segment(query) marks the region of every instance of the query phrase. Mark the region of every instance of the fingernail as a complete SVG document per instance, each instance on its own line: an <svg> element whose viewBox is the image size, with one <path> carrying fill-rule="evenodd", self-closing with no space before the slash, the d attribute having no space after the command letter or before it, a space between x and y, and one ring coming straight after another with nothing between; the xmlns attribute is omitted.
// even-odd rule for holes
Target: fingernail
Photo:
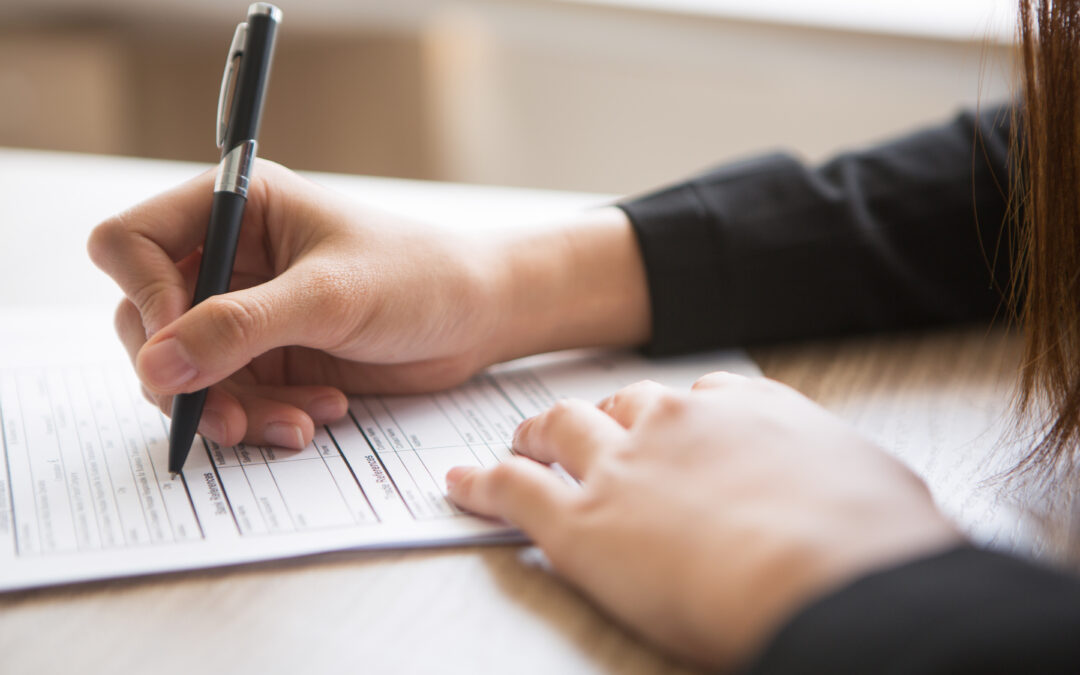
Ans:
<svg viewBox="0 0 1080 675"><path fill-rule="evenodd" d="M306 411L315 421L330 421L335 420L343 416L347 409L347 405L340 396L329 395L312 400L307 407Z"/></svg>
<svg viewBox="0 0 1080 675"><path fill-rule="evenodd" d="M289 423L275 422L267 425L264 430L264 440L271 445L299 450L304 448L305 444L302 432L299 426Z"/></svg>
<svg viewBox="0 0 1080 675"><path fill-rule="evenodd" d="M190 357L178 339L171 337L145 348L139 356L139 362L140 370L148 382L161 390L172 390L178 388L195 377L198 373Z"/></svg>
<svg viewBox="0 0 1080 675"><path fill-rule="evenodd" d="M227 435L224 419L220 414L213 410L204 408L201 417L198 429L201 434L217 442L224 442Z"/></svg>

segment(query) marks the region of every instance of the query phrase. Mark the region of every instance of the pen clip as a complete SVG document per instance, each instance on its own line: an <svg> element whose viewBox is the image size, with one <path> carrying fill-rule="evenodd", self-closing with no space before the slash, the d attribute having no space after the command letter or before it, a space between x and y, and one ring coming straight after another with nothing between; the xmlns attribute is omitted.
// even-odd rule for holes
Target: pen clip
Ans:
<svg viewBox="0 0 1080 675"><path fill-rule="evenodd" d="M222 79L217 108L216 146L220 148L223 146L228 127L227 112L225 108L225 98L230 86L238 71L238 62L244 51L248 26L245 21L237 25L229 50Z"/></svg>

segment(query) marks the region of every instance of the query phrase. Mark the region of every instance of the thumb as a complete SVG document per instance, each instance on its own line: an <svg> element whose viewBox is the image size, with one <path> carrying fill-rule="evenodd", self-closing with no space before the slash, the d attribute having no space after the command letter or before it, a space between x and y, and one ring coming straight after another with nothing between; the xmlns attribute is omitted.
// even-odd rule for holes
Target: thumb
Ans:
<svg viewBox="0 0 1080 675"><path fill-rule="evenodd" d="M208 298L163 328L142 346L135 358L136 371L144 384L155 393L166 394L196 391L225 379L258 356L277 347L304 343L310 336L310 317L319 310L293 279L297 276L288 272L264 284Z"/></svg>

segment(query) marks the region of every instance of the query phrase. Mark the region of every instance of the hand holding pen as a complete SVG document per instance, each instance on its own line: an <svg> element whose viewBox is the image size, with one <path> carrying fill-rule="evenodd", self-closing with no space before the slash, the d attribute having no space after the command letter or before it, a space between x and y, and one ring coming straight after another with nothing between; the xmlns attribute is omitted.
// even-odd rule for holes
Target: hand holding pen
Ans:
<svg viewBox="0 0 1080 675"><path fill-rule="evenodd" d="M90 257L125 291L116 316L117 329L143 385L143 393L166 414L173 410L173 397L208 388L198 431L204 438L226 446L240 442L300 449L312 442L316 425L332 422L347 413L345 392L390 394L435 391L459 384L487 365L525 355L583 344L634 345L648 340L647 292L636 240L624 213L615 207L587 210L540 230L508 231L497 237L430 225L371 208L324 188L276 164L259 159L256 176L251 179L229 292L190 305L211 213L215 176L207 172L98 225L88 243Z"/></svg>

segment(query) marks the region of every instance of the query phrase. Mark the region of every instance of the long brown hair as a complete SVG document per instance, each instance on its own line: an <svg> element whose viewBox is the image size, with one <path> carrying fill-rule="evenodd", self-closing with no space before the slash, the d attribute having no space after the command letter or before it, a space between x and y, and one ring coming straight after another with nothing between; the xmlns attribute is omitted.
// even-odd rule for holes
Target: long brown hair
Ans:
<svg viewBox="0 0 1080 675"><path fill-rule="evenodd" d="M1080 436L1080 0L1021 0L1019 6L1019 33L1022 62L1022 104L1016 111L1016 203L1021 216L1019 235L1020 253L1016 268L1021 321L1025 331L1025 349L1020 375L1019 410L1022 418L1046 415L1038 440L1017 468L1045 474L1072 464Z"/></svg>

